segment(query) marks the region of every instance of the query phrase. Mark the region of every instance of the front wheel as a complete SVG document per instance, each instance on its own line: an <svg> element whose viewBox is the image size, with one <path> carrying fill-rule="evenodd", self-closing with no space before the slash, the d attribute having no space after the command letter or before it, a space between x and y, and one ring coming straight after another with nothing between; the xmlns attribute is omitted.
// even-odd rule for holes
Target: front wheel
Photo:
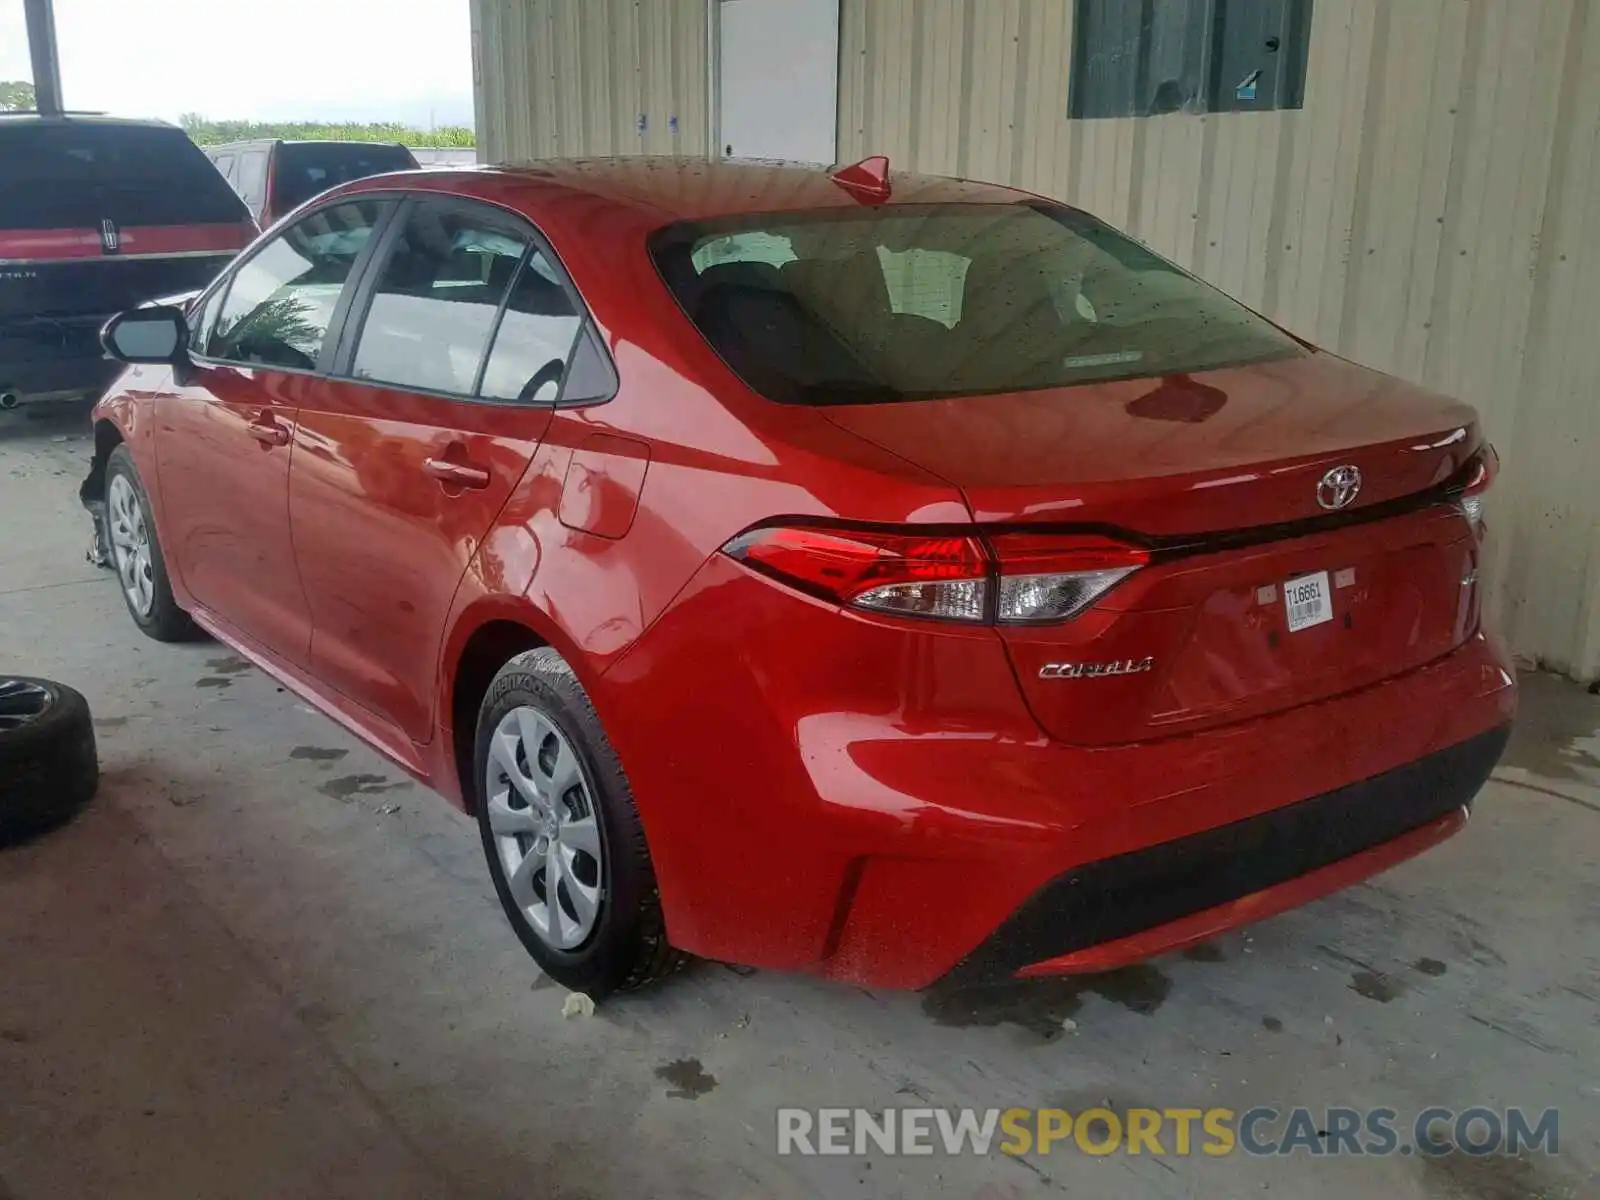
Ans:
<svg viewBox="0 0 1600 1200"><path fill-rule="evenodd" d="M500 902L524 946L548 975L563 986L596 997L641 986L680 967L685 957L667 942L657 886L640 819L621 765L587 696L566 661L552 649L542 648L518 656L499 671L480 709L475 753L476 807L482 843Z"/></svg>
<svg viewBox="0 0 1600 1200"><path fill-rule="evenodd" d="M157 641L172 642L191 640L198 631L189 617L177 604L173 596L148 497L126 445L113 449L106 468L106 521L112 561L128 611L141 630Z"/></svg>

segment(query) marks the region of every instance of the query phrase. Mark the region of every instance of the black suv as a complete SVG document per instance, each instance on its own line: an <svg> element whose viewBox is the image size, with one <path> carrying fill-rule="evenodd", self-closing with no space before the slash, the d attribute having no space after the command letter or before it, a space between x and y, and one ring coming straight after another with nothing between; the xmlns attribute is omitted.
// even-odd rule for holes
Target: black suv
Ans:
<svg viewBox="0 0 1600 1200"><path fill-rule="evenodd" d="M166 124L69 115L64 117L0 113L0 409L30 401L76 398L99 393L120 369L103 357L97 333L109 316L150 299L204 287L259 230L240 198L182 130Z"/></svg>

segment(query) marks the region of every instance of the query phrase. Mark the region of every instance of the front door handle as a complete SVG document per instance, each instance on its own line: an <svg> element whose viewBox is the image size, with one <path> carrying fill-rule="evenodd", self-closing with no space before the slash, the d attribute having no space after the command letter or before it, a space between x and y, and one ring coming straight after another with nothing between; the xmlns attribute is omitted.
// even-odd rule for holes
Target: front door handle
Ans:
<svg viewBox="0 0 1600 1200"><path fill-rule="evenodd" d="M444 484L456 487L479 490L489 487L491 479L490 473L485 469L462 463L430 457L424 460L424 469L427 474Z"/></svg>
<svg viewBox="0 0 1600 1200"><path fill-rule="evenodd" d="M255 420L248 423L245 429L251 437L266 446L276 446L280 447L288 445L290 440L290 431L270 416L264 414Z"/></svg>

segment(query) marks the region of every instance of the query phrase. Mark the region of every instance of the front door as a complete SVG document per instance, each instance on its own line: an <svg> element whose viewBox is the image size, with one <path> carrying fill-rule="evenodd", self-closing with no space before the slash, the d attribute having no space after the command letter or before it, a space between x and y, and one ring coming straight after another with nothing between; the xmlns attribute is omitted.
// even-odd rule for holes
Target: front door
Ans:
<svg viewBox="0 0 1600 1200"><path fill-rule="evenodd" d="M839 0L721 0L717 7L718 31L719 135L723 156L779 159L830 164L836 160L838 96Z"/></svg>
<svg viewBox="0 0 1600 1200"><path fill-rule="evenodd" d="M290 527L313 618L310 672L420 744L432 737L436 668L446 620L463 574L539 448L581 322L573 295L527 228L500 211L457 201L417 200L402 211L355 304L334 380L321 383L299 409L290 492Z"/></svg>
<svg viewBox="0 0 1600 1200"><path fill-rule="evenodd" d="M311 612L299 580L290 538L288 482L297 414L310 393L344 289L382 211L371 202L336 206L310 215L259 248L232 273L197 316L192 365L175 369L173 385L157 402L158 483L169 562L194 600L237 632L275 656L294 664L305 663L310 640Z"/></svg>

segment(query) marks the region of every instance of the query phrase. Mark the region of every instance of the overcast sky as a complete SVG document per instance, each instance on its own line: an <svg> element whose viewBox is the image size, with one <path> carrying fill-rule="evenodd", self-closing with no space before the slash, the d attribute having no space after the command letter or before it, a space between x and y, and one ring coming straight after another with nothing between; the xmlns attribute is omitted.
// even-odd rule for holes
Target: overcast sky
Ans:
<svg viewBox="0 0 1600 1200"><path fill-rule="evenodd" d="M64 97L67 108L173 119L188 111L214 118L399 120L409 124L472 124L472 78L468 1L461 0L55 0ZM32 78L21 0L0 0L0 80Z"/></svg>

